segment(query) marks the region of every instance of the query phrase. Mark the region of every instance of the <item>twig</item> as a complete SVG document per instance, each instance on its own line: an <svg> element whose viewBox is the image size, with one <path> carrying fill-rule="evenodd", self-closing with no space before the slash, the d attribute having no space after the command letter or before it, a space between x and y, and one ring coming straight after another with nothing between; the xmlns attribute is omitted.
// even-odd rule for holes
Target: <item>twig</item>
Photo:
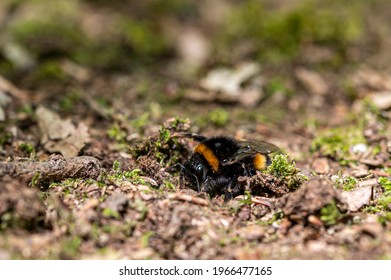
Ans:
<svg viewBox="0 0 391 280"><path fill-rule="evenodd" d="M46 161L5 162L0 162L0 177L6 175L13 177L22 177L25 179L30 180L33 178L37 178L37 182L48 182L59 181L68 178L96 178L100 175L101 166L99 160L93 157L87 156L83 156L71 158L67 158L67 159L60 155L53 155Z"/></svg>
<svg viewBox="0 0 391 280"><path fill-rule="evenodd" d="M28 97L28 92L25 91L18 88L9 81L2 76L0 74L0 90L8 93L14 97L18 99L23 102L27 101Z"/></svg>
<svg viewBox="0 0 391 280"><path fill-rule="evenodd" d="M169 195L169 199L173 199L183 201L190 202L196 204L203 205L201 206L206 206L209 204L208 201L202 198L196 197L190 195L177 192Z"/></svg>

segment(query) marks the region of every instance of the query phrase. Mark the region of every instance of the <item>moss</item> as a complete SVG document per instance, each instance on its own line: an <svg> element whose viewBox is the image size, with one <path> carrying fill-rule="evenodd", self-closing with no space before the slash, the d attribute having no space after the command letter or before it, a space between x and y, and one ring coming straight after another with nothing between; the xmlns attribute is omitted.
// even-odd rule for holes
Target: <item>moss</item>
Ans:
<svg viewBox="0 0 391 280"><path fill-rule="evenodd" d="M245 205L251 205L253 203L252 200L252 196L250 192L246 190L243 195L243 197L240 201L240 204Z"/></svg>
<svg viewBox="0 0 391 280"><path fill-rule="evenodd" d="M265 90L268 95L272 95L277 93L281 93L285 96L289 97L292 96L292 92L286 87L286 83L282 77L274 77L268 80L266 85Z"/></svg>
<svg viewBox="0 0 391 280"><path fill-rule="evenodd" d="M63 253L65 258L75 258L78 253L79 253L79 249L82 243L82 241L80 238L80 237L75 236L75 237L63 240L62 243L61 247L62 249L62 253Z"/></svg>
<svg viewBox="0 0 391 280"><path fill-rule="evenodd" d="M31 78L33 82L37 83L48 82L53 83L60 82L64 82L69 78L68 76L63 70L59 64L59 62L53 60L49 60L44 62L32 73Z"/></svg>
<svg viewBox="0 0 391 280"><path fill-rule="evenodd" d="M78 103L82 100L82 93L78 90L74 89L66 94L60 101L60 105L62 109L68 112L71 112L74 107Z"/></svg>
<svg viewBox="0 0 391 280"><path fill-rule="evenodd" d="M103 217L108 218L120 219L121 216L118 211L116 211L110 208L104 208L102 212Z"/></svg>
<svg viewBox="0 0 391 280"><path fill-rule="evenodd" d="M76 62L83 65L101 70L120 70L127 69L131 62L131 56L126 51L118 40L114 38L111 42L108 42L97 40L92 41L87 38L86 37L84 41L71 55L72 59Z"/></svg>
<svg viewBox="0 0 391 280"><path fill-rule="evenodd" d="M379 184L381 185L384 190L386 194L391 194L391 182L390 178L384 177L380 177L378 180Z"/></svg>
<svg viewBox="0 0 391 280"><path fill-rule="evenodd" d="M149 112L145 112L138 117L132 120L131 121L130 123L133 128L137 131L141 133L145 132L144 131L145 126L147 125L150 120L150 114Z"/></svg>
<svg viewBox="0 0 391 280"><path fill-rule="evenodd" d="M212 125L216 127L223 127L227 125L229 121L229 115L228 111L222 108L217 108L202 116L197 120L197 124L202 127L206 127Z"/></svg>
<svg viewBox="0 0 391 280"><path fill-rule="evenodd" d="M149 59L154 56L158 56L162 55L167 52L168 46L168 42L162 36L162 32L158 31L152 26L150 22L140 20L136 21L131 19L123 19L120 25L120 34L124 37L125 45L129 46L134 52L136 56L141 57L145 59Z"/></svg>
<svg viewBox="0 0 391 280"><path fill-rule="evenodd" d="M335 51L335 57L345 57L347 47L361 38L363 33L363 25L361 20L364 9L359 3L350 6L347 10L344 5L337 2L329 3L326 6L323 2L316 0L311 0L305 1L293 6L289 9L283 9L266 7L265 3L261 1L252 0L244 2L236 7L227 20L221 40L229 53L233 46L240 42L247 42L253 45L254 54L258 56L260 60L270 62L276 62L297 57L303 45L313 44L328 46Z"/></svg>
<svg viewBox="0 0 391 280"><path fill-rule="evenodd" d="M377 214L378 218L378 221L384 225L387 223L391 222L391 182L390 178L386 177L379 177L378 182L382 188L383 192L383 193L379 195L373 203L372 205L366 207L364 211L368 212Z"/></svg>
<svg viewBox="0 0 391 280"><path fill-rule="evenodd" d="M380 177L378 181L383 190L383 194L378 198L378 203L381 207L383 209L391 212L391 182L390 178L384 177Z"/></svg>
<svg viewBox="0 0 391 280"><path fill-rule="evenodd" d="M127 140L126 138L128 134L126 130L121 127L117 122L115 122L108 128L107 132L106 132L109 138L115 140L117 143L117 149L119 150L123 150L127 149Z"/></svg>
<svg viewBox="0 0 391 280"><path fill-rule="evenodd" d="M161 164L172 165L170 164L179 162L186 150L184 146L180 143L177 137L172 137L172 133L179 132L187 131L189 127L189 121L186 119L175 118L166 122L166 124L161 126L157 135L150 137L145 141L134 146L129 149L133 157L137 159L142 156L150 156L154 158Z"/></svg>
<svg viewBox="0 0 391 280"><path fill-rule="evenodd" d="M277 154L272 158L272 162L268 167L266 171L268 173L286 182L289 189L293 190L298 188L304 181L308 180L308 178L302 174L301 174L299 169L295 165L294 161L289 159L287 155L281 154Z"/></svg>
<svg viewBox="0 0 391 280"><path fill-rule="evenodd" d="M2 149L4 145L8 143L9 143L12 138L12 134L7 130L6 125L5 123L0 123L0 146Z"/></svg>
<svg viewBox="0 0 391 280"><path fill-rule="evenodd" d="M102 176L101 180L103 180L107 179L114 182L119 183L120 183L120 181L132 182L134 184L138 184L149 185L142 179L141 174L142 176L142 171L139 169L126 170L122 170L120 161L114 161L112 169L112 172L109 173Z"/></svg>
<svg viewBox="0 0 391 280"><path fill-rule="evenodd" d="M349 176L344 176L341 171L339 172L338 172L337 176L331 178L335 187L342 189L345 191L350 191L354 189L357 185L358 181L356 178Z"/></svg>
<svg viewBox="0 0 391 280"><path fill-rule="evenodd" d="M142 235L140 239L141 246L145 248L148 247L149 243L149 239L154 236L154 232L150 231L148 231Z"/></svg>
<svg viewBox="0 0 391 280"><path fill-rule="evenodd" d="M311 152L319 151L322 155L330 157L338 161L342 165L346 165L353 161L354 161L351 153L351 149L354 145L361 144L366 144L367 142L363 135L361 130L357 127L352 126L346 127L331 128L319 133L317 137L312 141L311 146Z"/></svg>
<svg viewBox="0 0 391 280"><path fill-rule="evenodd" d="M320 209L320 217L321 221L323 221L326 226L329 226L334 225L339 222L339 221L343 216L343 214L341 213L336 205L335 201L333 201L333 202L328 205L327 205Z"/></svg>
<svg viewBox="0 0 391 280"><path fill-rule="evenodd" d="M30 154L35 153L35 147L31 144L24 142L23 142L19 144L19 147L20 151L24 152L30 155Z"/></svg>
<svg viewBox="0 0 391 280"><path fill-rule="evenodd" d="M132 203L131 203L130 207L136 210L140 214L137 220L139 221L143 221L146 217L148 212L148 207L145 203L145 202L139 199L137 199Z"/></svg>
<svg viewBox="0 0 391 280"><path fill-rule="evenodd" d="M83 44L84 35L82 34L81 30L77 24L67 21L68 22L59 20L61 19L53 20L34 19L36 20L30 20L18 22L10 29L11 37L18 43L28 48L30 52L40 57L43 56L64 55L71 54L78 46Z"/></svg>

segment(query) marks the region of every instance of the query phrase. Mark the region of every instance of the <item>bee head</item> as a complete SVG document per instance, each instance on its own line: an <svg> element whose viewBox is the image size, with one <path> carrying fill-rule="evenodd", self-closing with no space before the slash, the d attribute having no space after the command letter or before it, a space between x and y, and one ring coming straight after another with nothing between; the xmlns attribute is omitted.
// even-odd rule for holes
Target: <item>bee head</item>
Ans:
<svg viewBox="0 0 391 280"><path fill-rule="evenodd" d="M200 185L206 178L206 174L207 176L209 166L205 159L200 155L195 153L189 159L184 165L183 168L183 174L185 179L190 185L193 188L197 187L197 191L200 191L201 187Z"/></svg>

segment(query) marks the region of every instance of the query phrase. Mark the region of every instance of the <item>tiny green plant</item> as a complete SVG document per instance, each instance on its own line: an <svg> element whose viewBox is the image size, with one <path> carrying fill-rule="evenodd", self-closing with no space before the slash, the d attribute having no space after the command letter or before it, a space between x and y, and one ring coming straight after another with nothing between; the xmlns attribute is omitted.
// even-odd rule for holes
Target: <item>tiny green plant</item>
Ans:
<svg viewBox="0 0 391 280"><path fill-rule="evenodd" d="M160 127L158 134L150 137L141 143L131 147L130 151L133 157L137 159L142 156L148 156L152 157L157 160L159 164L164 165L170 165L179 161L183 157L183 153L187 151L183 145L178 141L177 137L173 137L172 133L179 131L186 131L188 124L188 120L186 119L175 118Z"/></svg>
<svg viewBox="0 0 391 280"><path fill-rule="evenodd" d="M342 171L339 171L337 175L335 175L331 178L333 182L334 186L345 191L350 191L354 189L357 185L358 181L356 178L350 176L346 176L342 174Z"/></svg>
<svg viewBox="0 0 391 280"><path fill-rule="evenodd" d="M312 141L311 146L311 152L319 151L322 155L327 156L336 160L342 165L347 165L354 160L353 156L351 151L354 146L360 144L368 144L364 137L360 128L358 127L351 126L345 127L331 128L322 132Z"/></svg>
<svg viewBox="0 0 391 280"><path fill-rule="evenodd" d="M327 226L335 225L343 216L343 215L339 210L334 200L333 202L321 208L320 213L320 218L323 223Z"/></svg>
<svg viewBox="0 0 391 280"><path fill-rule="evenodd" d="M295 165L294 161L289 159L287 155L283 154L277 154L272 158L272 162L267 168L266 172L276 177L286 181L287 185L289 189L295 189L299 187L304 181L308 180L308 178L302 174L301 174L299 169Z"/></svg>

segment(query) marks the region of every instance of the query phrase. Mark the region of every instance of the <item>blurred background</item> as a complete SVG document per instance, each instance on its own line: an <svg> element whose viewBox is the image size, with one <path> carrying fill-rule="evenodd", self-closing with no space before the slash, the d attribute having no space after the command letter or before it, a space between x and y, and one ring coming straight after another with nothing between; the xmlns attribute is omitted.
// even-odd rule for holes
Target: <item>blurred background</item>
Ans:
<svg viewBox="0 0 391 280"><path fill-rule="evenodd" d="M300 1L284 0L262 1L218 0L212 1L182 0L109 1L101 0L2 0L0 4L0 74L16 86L29 92L16 111L30 114L38 103L47 104L60 113L79 119L89 119L90 125L98 116L116 138L118 130L125 130L125 134L135 136L148 133L148 124L161 123L162 119L174 116L189 117L197 130L222 130L226 133L239 134L253 131L268 134L265 123L285 131L308 132L318 127L343 124L350 114L356 114L357 101L369 99L383 109L390 105L388 94L391 88L389 75L391 34L391 3L385 0L329 1L312 0Z"/></svg>
<svg viewBox="0 0 391 280"><path fill-rule="evenodd" d="M132 259L244 259L277 258L390 259L391 205L390 161L391 147L391 1L387 0L212 0L0 0L0 165L0 259L17 258L85 258L89 256ZM222 197L210 200L202 193L193 196L202 202L192 201L193 193L179 192L179 170L169 168L184 162L195 142L171 136L178 131L190 131L208 136L221 134L251 140L265 140L278 146L289 156L289 164L275 164L288 183L298 171L314 180L294 193L284 215L253 204L247 194L242 200L222 205ZM21 181L15 169L21 163L39 164L58 152L68 158L92 155L103 168L99 179L63 178L40 184L40 170L25 182ZM336 206L334 189L345 193L355 208L347 215ZM360 199L353 193L352 188L362 193ZM316 191L309 194L309 185Z"/></svg>

